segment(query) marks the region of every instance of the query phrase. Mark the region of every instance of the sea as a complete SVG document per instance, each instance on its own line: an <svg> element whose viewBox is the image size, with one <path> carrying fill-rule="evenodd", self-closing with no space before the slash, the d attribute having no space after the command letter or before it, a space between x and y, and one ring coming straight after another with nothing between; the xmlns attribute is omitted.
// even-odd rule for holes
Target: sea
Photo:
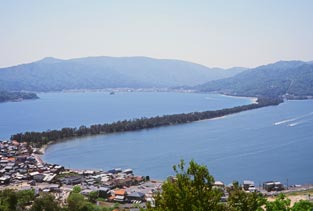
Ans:
<svg viewBox="0 0 313 211"><path fill-rule="evenodd" d="M179 125L162 127L130 132L75 138L49 146L42 158L46 162L58 164L74 169L96 169L109 170L115 168L132 168L136 175L149 176L154 179L163 180L169 176L175 174L172 167L183 159L187 164L192 159L198 163L207 166L214 178L227 184L233 181L253 180L257 186L266 181L279 181L287 185L313 183L313 161L312 157L313 147L313 100L295 100L285 102L277 106L271 106L234 114L220 118ZM40 131L65 127L76 127L98 123L107 123L120 120L197 111L214 110L252 103L253 99L227 96L215 94L160 92L118 92L114 94L106 92L70 92L66 93L43 93L39 94L40 99L18 102L0 103L0 138L5 139L9 138L11 134L28 131Z"/></svg>

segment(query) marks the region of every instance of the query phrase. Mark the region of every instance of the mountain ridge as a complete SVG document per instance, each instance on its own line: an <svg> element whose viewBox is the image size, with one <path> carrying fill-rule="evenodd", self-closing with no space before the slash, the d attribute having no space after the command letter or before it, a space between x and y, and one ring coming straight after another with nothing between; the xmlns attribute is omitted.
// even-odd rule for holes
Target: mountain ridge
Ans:
<svg viewBox="0 0 313 211"><path fill-rule="evenodd" d="M115 57L100 56L96 57L75 58L66 60L51 57L47 57L35 62L4 68L0 68L0 90L19 91L23 90L30 91L57 91L73 89L92 89L115 88L167 88L175 86L190 85L195 85L203 83L209 80L214 80L231 76L246 69L244 68L238 68L229 71L221 68L209 68L203 65L198 64L181 60L161 59L156 59L148 57Z"/></svg>
<svg viewBox="0 0 313 211"><path fill-rule="evenodd" d="M310 98L313 94L313 64L310 62L306 62L295 60L291 61L280 61L270 64L261 66L244 71L232 77L208 82L194 87L196 90L204 92L218 92L231 95L246 96L251 96L284 97L292 99L296 98Z"/></svg>

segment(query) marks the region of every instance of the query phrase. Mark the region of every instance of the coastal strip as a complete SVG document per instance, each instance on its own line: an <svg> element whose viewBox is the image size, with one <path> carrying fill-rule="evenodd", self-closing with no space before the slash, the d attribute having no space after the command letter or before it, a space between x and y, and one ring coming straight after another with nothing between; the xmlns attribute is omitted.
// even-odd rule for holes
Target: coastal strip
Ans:
<svg viewBox="0 0 313 211"><path fill-rule="evenodd" d="M260 108L268 106L274 106L279 104L283 102L283 100L279 98L258 98L257 103L255 103L218 110L198 112L185 113L160 116L153 117L147 118L145 117L137 119L119 121L108 124L109 123L92 125L89 127L83 125L78 128L63 128L59 130L50 130L42 132L27 132L15 134L11 136L11 140L15 140L19 142L25 142L33 146L33 147L45 149L44 145L58 142L72 138L76 137L80 137L96 135L103 134L108 134L120 132L135 131L144 129L148 129L157 127L175 125L188 123L203 120L219 118L224 116L241 112L254 109Z"/></svg>
<svg viewBox="0 0 313 211"><path fill-rule="evenodd" d="M1 155L0 159L1 163L0 168L1 172L0 179L0 190L11 189L19 191L32 190L39 195L40 192L47 193L49 192L55 195L61 205L65 205L70 194L75 187L79 189L79 193L87 198L92 193L96 193L100 202L104 202L113 204L118 202L124 206L130 206L134 204L145 206L147 202L155 202L154 195L162 190L164 181L150 179L150 176L143 176L135 175L132 169L125 169L117 168L106 171L100 170L79 170L67 169L63 166L56 164L46 163L41 160L37 149L30 146L26 143L20 143L16 141L0 141ZM302 198L313 190L313 184L301 185L285 185L278 181L268 181L263 183L263 185L255 186L254 181L246 180L241 183L242 190L249 192L259 192L270 200L279 193L289 194L300 193ZM213 185L224 193L225 197L223 199L227 200L227 189L231 187L226 185L221 181L215 181ZM173 181L176 176L170 176L167 181Z"/></svg>

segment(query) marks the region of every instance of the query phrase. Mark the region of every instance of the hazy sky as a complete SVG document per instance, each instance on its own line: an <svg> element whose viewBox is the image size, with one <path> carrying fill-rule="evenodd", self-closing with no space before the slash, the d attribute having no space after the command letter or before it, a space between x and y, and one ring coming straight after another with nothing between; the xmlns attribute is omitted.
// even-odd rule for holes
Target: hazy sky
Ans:
<svg viewBox="0 0 313 211"><path fill-rule="evenodd" d="M223 67L240 66L252 67L281 60L313 60L313 0L184 0L87 0L83 1L75 0L0 0L0 67L30 62L49 56L66 59L70 58L92 56L145 56L159 58L182 59L206 65Z"/></svg>

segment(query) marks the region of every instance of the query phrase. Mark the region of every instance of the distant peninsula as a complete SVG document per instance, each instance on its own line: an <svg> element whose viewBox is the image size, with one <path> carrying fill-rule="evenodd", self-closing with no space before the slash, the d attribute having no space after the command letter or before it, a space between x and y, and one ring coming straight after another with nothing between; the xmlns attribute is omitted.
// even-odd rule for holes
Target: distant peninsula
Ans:
<svg viewBox="0 0 313 211"><path fill-rule="evenodd" d="M0 91L0 103L10 101L20 101L25 100L36 99L40 98L34 93L24 92L14 92L4 91Z"/></svg>

